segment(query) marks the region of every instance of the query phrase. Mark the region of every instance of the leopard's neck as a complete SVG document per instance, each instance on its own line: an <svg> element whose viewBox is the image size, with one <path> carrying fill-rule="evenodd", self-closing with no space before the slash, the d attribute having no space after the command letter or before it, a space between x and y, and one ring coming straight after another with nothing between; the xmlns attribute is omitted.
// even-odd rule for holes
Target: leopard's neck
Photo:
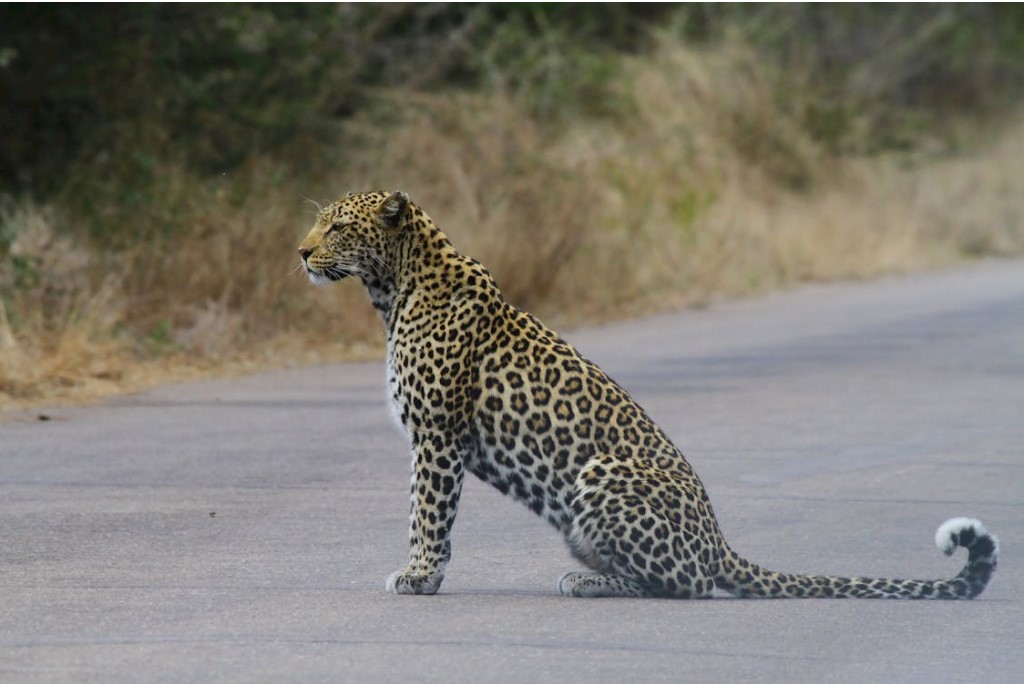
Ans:
<svg viewBox="0 0 1024 684"><path fill-rule="evenodd" d="M467 259L461 256L442 231L429 222L408 225L385 247L383 256L374 259L373 268L362 279L374 307L380 316L389 339L394 333L399 313L412 299L448 302L458 284L460 271L459 263Z"/></svg>

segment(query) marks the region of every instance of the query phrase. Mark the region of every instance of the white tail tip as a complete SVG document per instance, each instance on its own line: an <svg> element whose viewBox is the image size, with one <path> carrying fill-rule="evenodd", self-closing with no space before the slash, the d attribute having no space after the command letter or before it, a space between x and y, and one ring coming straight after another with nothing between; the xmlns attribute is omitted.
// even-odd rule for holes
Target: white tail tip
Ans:
<svg viewBox="0 0 1024 684"><path fill-rule="evenodd" d="M962 517L948 519L937 530L935 540L937 546L945 555L950 555L954 552L958 545L957 541L961 532L972 527L976 537L987 536L987 531L983 524L977 519Z"/></svg>

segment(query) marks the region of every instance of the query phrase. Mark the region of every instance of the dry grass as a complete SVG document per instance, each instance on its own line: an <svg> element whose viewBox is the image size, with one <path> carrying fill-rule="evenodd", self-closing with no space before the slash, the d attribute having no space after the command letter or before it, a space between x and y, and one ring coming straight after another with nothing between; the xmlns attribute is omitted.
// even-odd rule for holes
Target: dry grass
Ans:
<svg viewBox="0 0 1024 684"><path fill-rule="evenodd" d="M7 267L0 274L0 292L11 292L6 305L0 297L0 398L48 396L60 393L62 389L87 382L92 385L116 384L121 378L120 345L111 333L119 324L122 311L116 280L97 277L90 253L60 234L51 211L28 207L5 207L0 214L3 223L19 225L17 237L12 241Z"/></svg>
<svg viewBox="0 0 1024 684"><path fill-rule="evenodd" d="M1024 124L1011 125L987 144L978 141L968 153L952 153L939 144L915 157L838 158L821 147L798 125L799 103L777 101L773 84L781 77L740 47L701 54L666 43L656 54L630 62L617 86L624 113L613 119L591 121L551 134L520 114L501 95L419 98L413 111L375 143L380 151L365 186L406 187L462 247L488 264L512 301L567 322L619 316L666 306L684 305L723 295L732 296L814 280L859 278L938 265L979 254L1019 254L1024 248L1024 181L1016 170L1024 138Z"/></svg>
<svg viewBox="0 0 1024 684"><path fill-rule="evenodd" d="M17 232L0 275L0 309L0 408L50 401L81 400L146 386L156 381L215 372L362 355L378 324L360 294L349 288L314 290L296 269L295 245L302 230L312 220L299 195L268 181L275 170L260 166L244 170L233 183L252 189L241 201L218 187L189 195L186 180L167 185L182 188L181 194L160 199L175 205L185 224L172 236L151 238L144 247L108 253L69 238L53 211L32 206L9 207L0 219Z"/></svg>
<svg viewBox="0 0 1024 684"><path fill-rule="evenodd" d="M704 54L667 44L653 55L629 62L616 86L621 114L550 128L530 117L502 94L393 95L387 125L366 114L352 126L364 142L343 152L348 163L305 188L270 161L257 161L218 182L198 181L178 166L161 169L166 180L146 219L175 227L131 250L106 253L65 236L79 234L53 211L30 205L6 206L1 220L15 236L0 271L0 406L85 397L136 387L168 376L372 354L379 348L379 324L356 284L314 290L296 270L295 245L314 217L304 194L324 202L352 189L403 188L432 215L460 247L489 266L510 300L561 325L630 315L818 280L860 278L942 264L977 255L1024 252L1024 180L1018 170L1024 154L1024 123L1009 124L992 140L955 154L941 147L915 157L836 158L807 136L796 120L800 103L779 100L773 85L781 77L738 47Z"/></svg>

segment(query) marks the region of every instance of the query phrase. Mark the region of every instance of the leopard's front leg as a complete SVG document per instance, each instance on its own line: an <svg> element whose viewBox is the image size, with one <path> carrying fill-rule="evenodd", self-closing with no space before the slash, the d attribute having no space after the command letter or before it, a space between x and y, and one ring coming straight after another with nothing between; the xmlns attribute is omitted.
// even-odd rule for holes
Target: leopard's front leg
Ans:
<svg viewBox="0 0 1024 684"><path fill-rule="evenodd" d="M448 433L441 431L413 431L411 437L413 454L412 468L409 565L387 577L386 589L395 594L435 594L443 580L445 568L451 556L451 531L455 518L464 475L464 460L469 448L467 439L456 440Z"/></svg>

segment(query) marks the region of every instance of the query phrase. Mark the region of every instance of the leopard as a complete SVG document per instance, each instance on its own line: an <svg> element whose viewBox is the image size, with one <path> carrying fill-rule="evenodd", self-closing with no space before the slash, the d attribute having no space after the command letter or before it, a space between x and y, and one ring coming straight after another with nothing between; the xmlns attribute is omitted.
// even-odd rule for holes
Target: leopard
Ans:
<svg viewBox="0 0 1024 684"><path fill-rule="evenodd" d="M439 590L452 554L452 533L466 472L517 500L554 527L586 570L567 572L556 583L559 594L574 597L710 598L721 592L739 597L967 599L981 595L997 567L998 541L978 519L952 517L938 528L934 542L948 556L962 546L969 556L960 573L949 579L907 580L783 573L763 568L734 551L726 541L704 485L678 447L623 387L537 318L507 301L489 271L478 261L459 252L434 221L402 191L353 192L319 210L313 226L298 247L301 264L312 284L323 285L350 278L360 280L383 324L386 341L386 384L389 406L410 447L411 463L408 564L386 577L385 590L397 594L434 594Z"/></svg>

